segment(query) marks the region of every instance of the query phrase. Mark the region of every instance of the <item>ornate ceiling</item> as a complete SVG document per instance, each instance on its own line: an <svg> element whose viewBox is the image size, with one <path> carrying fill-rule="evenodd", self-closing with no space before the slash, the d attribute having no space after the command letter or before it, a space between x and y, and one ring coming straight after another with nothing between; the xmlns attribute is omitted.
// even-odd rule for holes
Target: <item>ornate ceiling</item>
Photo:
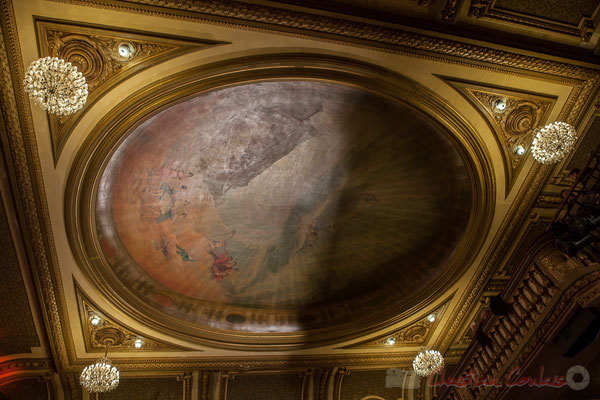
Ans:
<svg viewBox="0 0 600 400"><path fill-rule="evenodd" d="M457 248L469 247L467 233L474 196L467 162L445 135L409 108L356 89L312 80L250 83L214 91L169 107L136 127L108 158L103 172L89 171L101 177L90 195L95 197L95 231L88 235L100 244L99 252L87 256L105 259L110 268L96 262L95 269L109 269L105 281L116 279L121 285L109 287L137 310L159 311L161 320L175 319L216 329L213 340L222 340L231 331L261 332L261 342L269 331L278 334L334 327L336 341L344 324L359 328L361 318L391 317L405 311L437 281L448 283L463 260ZM123 286L133 293L119 293ZM85 191L80 200L87 203Z"/></svg>
<svg viewBox="0 0 600 400"><path fill-rule="evenodd" d="M586 150L595 146L599 72L592 60L598 38L595 3L589 1L549 15L544 8L535 16L526 4L507 1L332 1L325 6L295 1L130 1L28 0L3 3L0 61L4 175L0 182L6 216L1 222L7 241L3 255L10 278L1 283L16 299L0 311L3 320L19 321L13 335L0 336L0 379L12 380L43 376L55 398L80 398L76 375L101 353L106 342L123 376L177 382L172 391L184 398L236 398L241 382L254 374L277 371L300 375L301 399L342 397L341 377L352 371L409 366L420 344L441 350L449 364L456 363L471 338L470 324L510 277L516 262L553 214L570 167L579 166ZM23 71L31 61L48 54L64 57L83 71L90 82L90 98L83 110L67 118L49 117L28 100L21 87ZM558 120L575 124L581 137L577 151L560 165L548 167L535 163L529 153L534 128ZM135 50L131 58L119 56L117 47L124 42ZM346 393L363 393L351 378ZM554 42L558 45L547 53L533 51ZM505 45L508 36L522 38L511 47ZM320 378L325 392L309 396L317 388ZM141 337L144 344L140 350L131 344ZM326 368L317 380L315 369Z"/></svg>

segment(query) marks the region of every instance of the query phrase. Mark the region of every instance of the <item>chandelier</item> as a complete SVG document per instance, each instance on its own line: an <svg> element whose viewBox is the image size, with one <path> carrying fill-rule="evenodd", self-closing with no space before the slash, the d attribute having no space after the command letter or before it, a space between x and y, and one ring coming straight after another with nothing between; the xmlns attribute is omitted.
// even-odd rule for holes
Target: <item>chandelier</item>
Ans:
<svg viewBox="0 0 600 400"><path fill-rule="evenodd" d="M421 347L418 353L413 362L413 368L418 376L425 377L430 375L434 372L439 373L444 365L444 359L440 352Z"/></svg>
<svg viewBox="0 0 600 400"><path fill-rule="evenodd" d="M537 161L543 164L550 164L558 162L565 158L574 145L576 140L576 132L572 125L562 122L555 122L535 130L536 135L532 143L532 155Z"/></svg>
<svg viewBox="0 0 600 400"><path fill-rule="evenodd" d="M90 365L85 368L80 376L80 383L87 391L96 393L101 392L107 392L112 390L118 386L119 382L119 372L116 367L111 366L111 361L106 357L108 349L107 347L104 357L97 360L95 364Z"/></svg>
<svg viewBox="0 0 600 400"><path fill-rule="evenodd" d="M29 94L29 97L39 103L42 108L52 114L63 116L71 114L82 108L87 100L88 90L88 86L81 72L78 72L76 67L62 59L55 57L46 57L37 60L31 63L26 72L24 80L25 91Z"/></svg>

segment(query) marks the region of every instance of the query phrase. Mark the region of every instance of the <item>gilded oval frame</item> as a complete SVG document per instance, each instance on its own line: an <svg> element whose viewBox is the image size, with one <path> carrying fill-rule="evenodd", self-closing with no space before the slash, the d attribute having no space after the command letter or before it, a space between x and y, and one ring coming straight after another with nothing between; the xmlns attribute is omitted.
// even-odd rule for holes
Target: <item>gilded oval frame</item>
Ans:
<svg viewBox="0 0 600 400"><path fill-rule="evenodd" d="M190 69L155 82L135 92L115 106L92 130L79 150L70 169L65 191L65 216L68 239L75 259L84 274L107 300L123 312L139 322L167 335L208 346L244 350L286 350L318 346L348 340L384 329L409 317L420 310L458 280L475 259L488 233L494 211L495 197L495 183L493 167L487 149L473 128L460 114L434 92L403 76L377 66L339 57L295 53L253 56L223 61ZM111 270L103 256L95 236L94 205L96 190L105 165L124 138L146 119L175 104L203 93L241 84L279 80L314 80L356 87L413 108L431 120L454 144L467 166L472 184L472 210L464 236L450 260L427 287L386 312L386 319L379 316L365 319L360 325L354 322L316 330L270 334L216 329L175 318L156 311L133 294L114 290L122 286L118 277L105 271Z"/></svg>

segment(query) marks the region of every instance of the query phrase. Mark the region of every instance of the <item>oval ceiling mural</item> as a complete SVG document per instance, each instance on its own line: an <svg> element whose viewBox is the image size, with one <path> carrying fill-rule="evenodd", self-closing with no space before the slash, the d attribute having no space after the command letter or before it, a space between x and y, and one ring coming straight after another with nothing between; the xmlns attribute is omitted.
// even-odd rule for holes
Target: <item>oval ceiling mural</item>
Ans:
<svg viewBox="0 0 600 400"><path fill-rule="evenodd" d="M254 332L285 332L335 326L397 303L424 289L443 269L463 237L471 211L471 183L463 159L448 139L415 111L357 88L322 82L289 80L246 84L213 91L174 105L143 122L121 143L106 166L96 193L96 233L106 260L119 280L142 301L165 314L213 328Z"/></svg>

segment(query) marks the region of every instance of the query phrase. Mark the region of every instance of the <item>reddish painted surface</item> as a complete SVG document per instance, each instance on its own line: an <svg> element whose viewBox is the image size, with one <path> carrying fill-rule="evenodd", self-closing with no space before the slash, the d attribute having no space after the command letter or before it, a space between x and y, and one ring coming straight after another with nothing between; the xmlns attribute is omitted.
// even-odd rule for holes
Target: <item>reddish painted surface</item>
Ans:
<svg viewBox="0 0 600 400"><path fill-rule="evenodd" d="M137 127L121 145L104 172L97 200L97 222L100 244L117 275L138 295L165 312L194 314L194 310L214 304L270 310L304 310L315 306L327 307L353 300L379 305L375 296L409 296L425 286L440 270L462 237L470 212L470 183L461 158L448 141L411 112L357 89L324 83L291 81L244 85L210 93L171 107Z"/></svg>

